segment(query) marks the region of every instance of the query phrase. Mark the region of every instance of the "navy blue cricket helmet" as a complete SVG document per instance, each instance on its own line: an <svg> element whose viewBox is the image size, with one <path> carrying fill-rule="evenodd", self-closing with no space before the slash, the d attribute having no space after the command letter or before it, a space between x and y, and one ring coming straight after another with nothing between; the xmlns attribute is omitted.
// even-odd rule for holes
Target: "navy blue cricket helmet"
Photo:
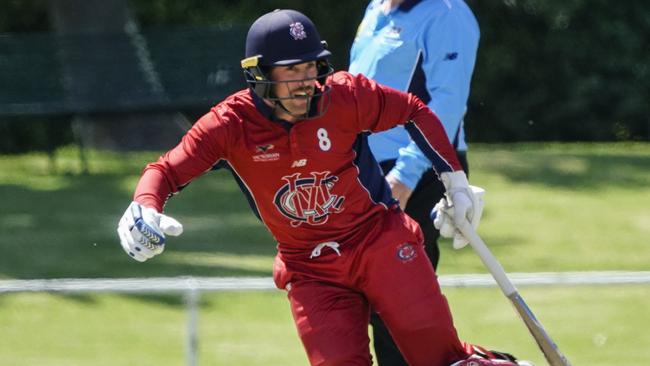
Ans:
<svg viewBox="0 0 650 366"><path fill-rule="evenodd" d="M274 66L287 66L316 60L318 68L317 80L320 87L313 96L317 98L328 92L327 77L333 73L333 69L328 60L332 53L327 50L327 43L322 40L313 22L306 16L298 11L286 9L281 10L277 9L260 17L251 25L247 35L245 57L241 63L247 83L259 97L271 100L277 103L282 101L273 94L272 86L277 83L270 79L270 68Z"/></svg>

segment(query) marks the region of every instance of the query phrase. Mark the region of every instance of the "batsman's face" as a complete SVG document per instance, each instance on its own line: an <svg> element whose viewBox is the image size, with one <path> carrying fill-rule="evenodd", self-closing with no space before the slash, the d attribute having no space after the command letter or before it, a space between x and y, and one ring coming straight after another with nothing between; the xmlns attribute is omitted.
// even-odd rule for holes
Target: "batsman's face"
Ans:
<svg viewBox="0 0 650 366"><path fill-rule="evenodd" d="M318 72L317 65L315 61L308 62L287 66L281 66L273 67L271 71L271 79L276 82L273 87L275 96L280 99L284 107L290 112L295 115L302 115L308 113L309 102L314 94Z"/></svg>

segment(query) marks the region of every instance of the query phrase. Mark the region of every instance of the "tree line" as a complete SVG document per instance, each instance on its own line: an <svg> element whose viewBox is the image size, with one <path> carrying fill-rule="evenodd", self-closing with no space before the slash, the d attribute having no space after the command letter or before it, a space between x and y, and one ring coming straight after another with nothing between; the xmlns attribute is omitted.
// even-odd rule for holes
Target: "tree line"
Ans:
<svg viewBox="0 0 650 366"><path fill-rule="evenodd" d="M466 118L469 142L556 141L650 141L650 2L643 0L630 0L614 4L605 0L467 0L478 20L481 30L481 38ZM193 0L126 0L141 28L158 27L201 26L219 24L249 24L260 15L276 8L294 8L305 13L313 19L333 53L332 61L338 69L347 69L349 48L366 6L366 1L356 0L336 3L310 0L246 1L228 0L211 1ZM3 1L0 5L0 33L43 32L52 31L51 19L48 15L48 0ZM16 146L16 141L7 143L13 134L29 145L30 133L8 125L5 119L0 121L0 151L24 150L25 146ZM36 140L43 138L34 134Z"/></svg>

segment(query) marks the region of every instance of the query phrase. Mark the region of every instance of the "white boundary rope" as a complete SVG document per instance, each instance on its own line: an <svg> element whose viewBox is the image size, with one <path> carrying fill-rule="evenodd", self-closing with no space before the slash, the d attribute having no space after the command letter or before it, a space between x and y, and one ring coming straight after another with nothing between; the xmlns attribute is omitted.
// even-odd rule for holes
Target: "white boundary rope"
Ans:
<svg viewBox="0 0 650 366"><path fill-rule="evenodd" d="M158 292L184 292L193 290L202 292L219 291L247 291L276 290L275 286L271 277L174 277L162 278L136 278L108 279L104 278L88 279L73 278L63 279L0 280L0 294L22 292L114 292L135 293ZM604 271L602 272L552 272L530 273L508 273L509 277L515 285L526 286L591 285L636 284L650 284L650 271L629 272L625 271ZM496 286L494 279L488 274L459 274L439 276L439 281L442 287L485 287Z"/></svg>

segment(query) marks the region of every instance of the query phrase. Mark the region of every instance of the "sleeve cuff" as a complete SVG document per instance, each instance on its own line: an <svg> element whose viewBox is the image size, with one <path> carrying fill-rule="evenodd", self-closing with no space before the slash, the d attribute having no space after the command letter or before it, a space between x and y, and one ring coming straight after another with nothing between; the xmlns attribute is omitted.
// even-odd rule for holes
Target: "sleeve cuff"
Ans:
<svg viewBox="0 0 650 366"><path fill-rule="evenodd" d="M395 165L389 174L393 176L409 188L413 190L419 181L424 172L431 167L431 163L415 144L413 141L406 147L399 149L399 155Z"/></svg>

